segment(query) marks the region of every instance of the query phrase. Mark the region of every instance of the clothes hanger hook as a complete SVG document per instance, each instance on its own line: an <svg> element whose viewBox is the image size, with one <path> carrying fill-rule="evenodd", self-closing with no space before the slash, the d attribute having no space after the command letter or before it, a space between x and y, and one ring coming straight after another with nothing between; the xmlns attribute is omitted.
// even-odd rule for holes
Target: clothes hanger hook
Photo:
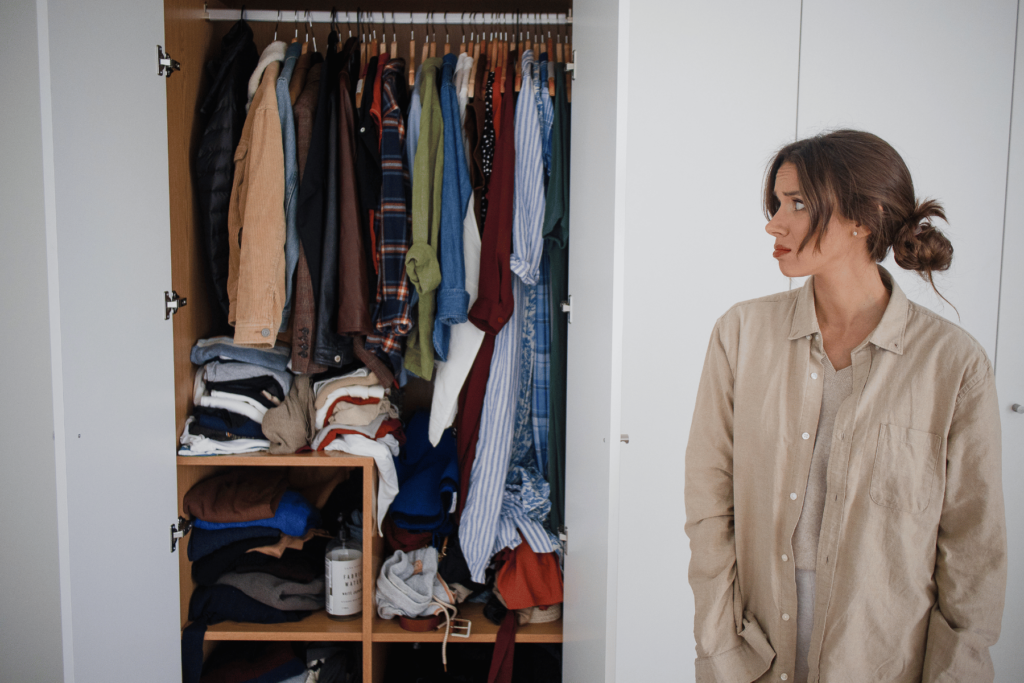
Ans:
<svg viewBox="0 0 1024 683"><path fill-rule="evenodd" d="M274 35L273 39L276 43L278 34L278 29L282 14L282 10L279 10L278 15L277 21L275 22Z"/></svg>
<svg viewBox="0 0 1024 683"><path fill-rule="evenodd" d="M244 21L245 17L246 5L243 4L241 8L240 15L240 20Z"/></svg>
<svg viewBox="0 0 1024 683"><path fill-rule="evenodd" d="M396 19L395 12L392 12L392 18L393 38L393 42L397 43L397 23Z"/></svg>

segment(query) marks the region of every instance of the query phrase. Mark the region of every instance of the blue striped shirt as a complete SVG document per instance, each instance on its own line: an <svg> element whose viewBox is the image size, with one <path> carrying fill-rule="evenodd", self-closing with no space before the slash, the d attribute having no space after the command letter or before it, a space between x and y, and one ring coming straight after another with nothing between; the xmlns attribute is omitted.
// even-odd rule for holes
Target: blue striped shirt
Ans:
<svg viewBox="0 0 1024 683"><path fill-rule="evenodd" d="M520 540L517 528L536 553L553 552L556 544L543 526L546 510L540 515L545 503L550 506L543 477L533 476L537 471L532 452L532 432L515 427L523 424L523 412L518 408L525 398L528 424L532 367L523 368L523 333L534 331L534 310L523 311L524 305L535 299L543 245L542 231L545 207L543 153L538 109L534 97L519 98L515 112L515 165L512 272L515 305L510 319L497 335L484 402L476 454L460 530L460 542L474 581L483 582L485 570L491 557L503 548L517 546ZM525 51L522 60L522 93L531 93L536 75L532 51ZM518 440L513 460L513 434L525 434L530 438Z"/></svg>

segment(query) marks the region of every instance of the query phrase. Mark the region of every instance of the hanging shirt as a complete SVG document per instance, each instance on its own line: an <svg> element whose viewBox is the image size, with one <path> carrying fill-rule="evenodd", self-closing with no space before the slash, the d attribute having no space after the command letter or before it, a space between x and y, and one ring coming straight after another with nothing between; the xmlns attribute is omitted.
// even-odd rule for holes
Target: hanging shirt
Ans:
<svg viewBox="0 0 1024 683"><path fill-rule="evenodd" d="M415 287L418 296L416 325L409 336L404 360L407 371L428 380L433 378L434 358L432 339L436 300L436 290L442 279L436 251L439 237L444 156L443 143L443 125L437 84L442 59L429 57L423 64L421 91L423 110L414 168L416 183L412 201L413 213L412 229L413 241L406 256L406 265L410 280Z"/></svg>
<svg viewBox="0 0 1024 683"><path fill-rule="evenodd" d="M522 363L524 335L529 345L533 324L533 316L523 315L518 304L513 303L511 318L497 333L480 426L480 433L460 535L460 541L474 581L481 582L491 556L505 547L515 547L520 541L517 528L535 552L552 552L555 546L536 514L547 512L543 478L531 476L528 470L533 433L529 428L529 368ZM502 115L506 135L500 141L502 152L510 145L514 146L512 170L505 167L507 156L502 155L500 171L513 170L513 238L515 253L509 256L515 302L527 301L538 277L542 244L541 233L544 207L542 155L537 110L531 97L521 98L512 121L513 97L505 97ZM506 94L514 91L514 69L508 69L506 75ZM525 51L524 62L532 70L532 51ZM525 395L528 401L523 409L517 408ZM513 435L520 435L520 440L513 444ZM506 180L501 193L509 188Z"/></svg>
<svg viewBox="0 0 1024 683"><path fill-rule="evenodd" d="M470 297L465 288L465 257L463 247L463 228L466 209L472 196L472 188L465 158L459 114L458 96L454 84L454 72L457 60L456 55L448 54L442 60L440 101L443 124L443 143L444 153L438 252L441 271L441 283L437 293L437 309L432 342L437 358L441 361L447 360L452 326L466 322Z"/></svg>
<svg viewBox="0 0 1024 683"><path fill-rule="evenodd" d="M382 103L382 140L381 144L382 178L379 230L377 241L379 268L377 283L377 308L374 322L376 333L367 337L367 348L392 357L392 367L399 367L402 340L411 330L410 298L412 291L406 269L406 257L409 246L411 219L408 209L410 201L410 188L408 168L405 158L405 128L396 90L397 82L402 76L405 60L392 60L383 72Z"/></svg>
<svg viewBox="0 0 1024 683"><path fill-rule="evenodd" d="M548 187L544 224L545 244L550 264L550 294L551 336L548 450L548 479L552 504L549 527L555 531L563 524L565 493L565 443L567 331L567 315L561 312L560 303L568 298L569 191L570 149L570 125L569 108L566 96L564 63L549 64L554 70L556 93L552 133L552 169Z"/></svg>
<svg viewBox="0 0 1024 683"><path fill-rule="evenodd" d="M536 293L536 341L533 378L533 426L536 463L541 472L547 477L549 421L551 305L549 300L550 294L550 257L545 246ZM538 111L544 163L544 185L546 190L550 173L551 139L554 111L547 84L547 53L543 53L533 75L540 76L532 79L534 96Z"/></svg>
<svg viewBox="0 0 1024 683"><path fill-rule="evenodd" d="M551 154L551 138L554 112L554 108L548 86L548 56L546 52L541 54L539 64L539 78L534 83L534 92L538 105L540 116L543 148L544 152L544 164L546 175L545 182L550 174Z"/></svg>
<svg viewBox="0 0 1024 683"><path fill-rule="evenodd" d="M421 90L421 84L423 69L423 63L416 70L414 86L410 101L406 123L406 156L411 168L415 158L418 144L422 109ZM413 183L416 178L412 178Z"/></svg>
<svg viewBox="0 0 1024 683"><path fill-rule="evenodd" d="M315 315L315 294L305 251L300 235L299 259L296 270L293 309L291 370L298 374L321 372L327 368L313 361L313 351L316 324ZM324 67L320 53L312 53L312 65L306 75L306 82L294 107L294 117L296 128L296 148L300 196L311 143L315 114L319 104L321 73Z"/></svg>
<svg viewBox="0 0 1024 683"><path fill-rule="evenodd" d="M429 437L432 444L437 445L445 429L452 425L455 419L458 400L486 334L468 320L451 327L451 337L446 361L439 364L435 376L429 427ZM468 307L472 307L476 300L479 286L481 240L476 217L475 197L471 191L462 224L462 241L465 271L465 288L468 298ZM463 81L459 96L460 116L466 114L464 94L468 97L466 81L473 60L463 53L456 68L456 85L461 74ZM460 510L468 483L469 469L465 469L465 482L460 481ZM468 172L470 165L467 158L466 167ZM442 261L442 273L444 276L444 265Z"/></svg>
<svg viewBox="0 0 1024 683"><path fill-rule="evenodd" d="M285 178L285 205L286 227L285 254L285 280L286 296L280 331L284 331L288 326L293 298L294 275L298 260L299 242L296 221L298 177L296 150L296 137L292 106L289 91L289 86L301 49L301 44L293 43L288 46L285 56L284 64L276 84L277 104L282 128Z"/></svg>

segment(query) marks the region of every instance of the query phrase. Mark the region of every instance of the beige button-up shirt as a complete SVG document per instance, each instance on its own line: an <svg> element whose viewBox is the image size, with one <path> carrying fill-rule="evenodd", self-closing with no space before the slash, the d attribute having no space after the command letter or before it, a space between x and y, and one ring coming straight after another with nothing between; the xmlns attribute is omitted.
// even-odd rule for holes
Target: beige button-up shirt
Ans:
<svg viewBox="0 0 1024 683"><path fill-rule="evenodd" d="M999 635L1006 580L1006 537L1001 481L1001 432L993 369L982 347L961 328L909 300L884 268L878 268L892 296L877 328L852 353L852 391L837 412L827 473L827 490L816 565L814 625L809 656L810 681L838 683L994 680L989 650ZM797 608L793 536L803 505L822 395L822 346L815 312L812 276L802 288L737 304L718 320L712 334L701 379L686 454L686 531L691 543L690 583L694 592L697 682L792 681L795 667Z"/></svg>

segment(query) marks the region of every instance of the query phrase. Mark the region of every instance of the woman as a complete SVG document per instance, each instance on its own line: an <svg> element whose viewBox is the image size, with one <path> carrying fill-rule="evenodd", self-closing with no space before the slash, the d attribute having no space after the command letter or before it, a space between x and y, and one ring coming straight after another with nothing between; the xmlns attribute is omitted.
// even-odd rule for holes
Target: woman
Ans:
<svg viewBox="0 0 1024 683"><path fill-rule="evenodd" d="M686 530L691 542L690 582L696 600L697 681L819 681L826 682L993 681L989 648L998 638L1006 580L1006 540L1000 469L1001 434L993 370L982 347L964 330L909 300L880 263L891 247L896 263L927 278L951 265L952 246L930 219L946 218L938 202L916 202L910 174L900 155L882 139L864 132L842 130L789 144L778 152L766 176L764 206L780 270L788 277L811 276L802 288L736 304L716 322L707 353L686 453Z"/></svg>

